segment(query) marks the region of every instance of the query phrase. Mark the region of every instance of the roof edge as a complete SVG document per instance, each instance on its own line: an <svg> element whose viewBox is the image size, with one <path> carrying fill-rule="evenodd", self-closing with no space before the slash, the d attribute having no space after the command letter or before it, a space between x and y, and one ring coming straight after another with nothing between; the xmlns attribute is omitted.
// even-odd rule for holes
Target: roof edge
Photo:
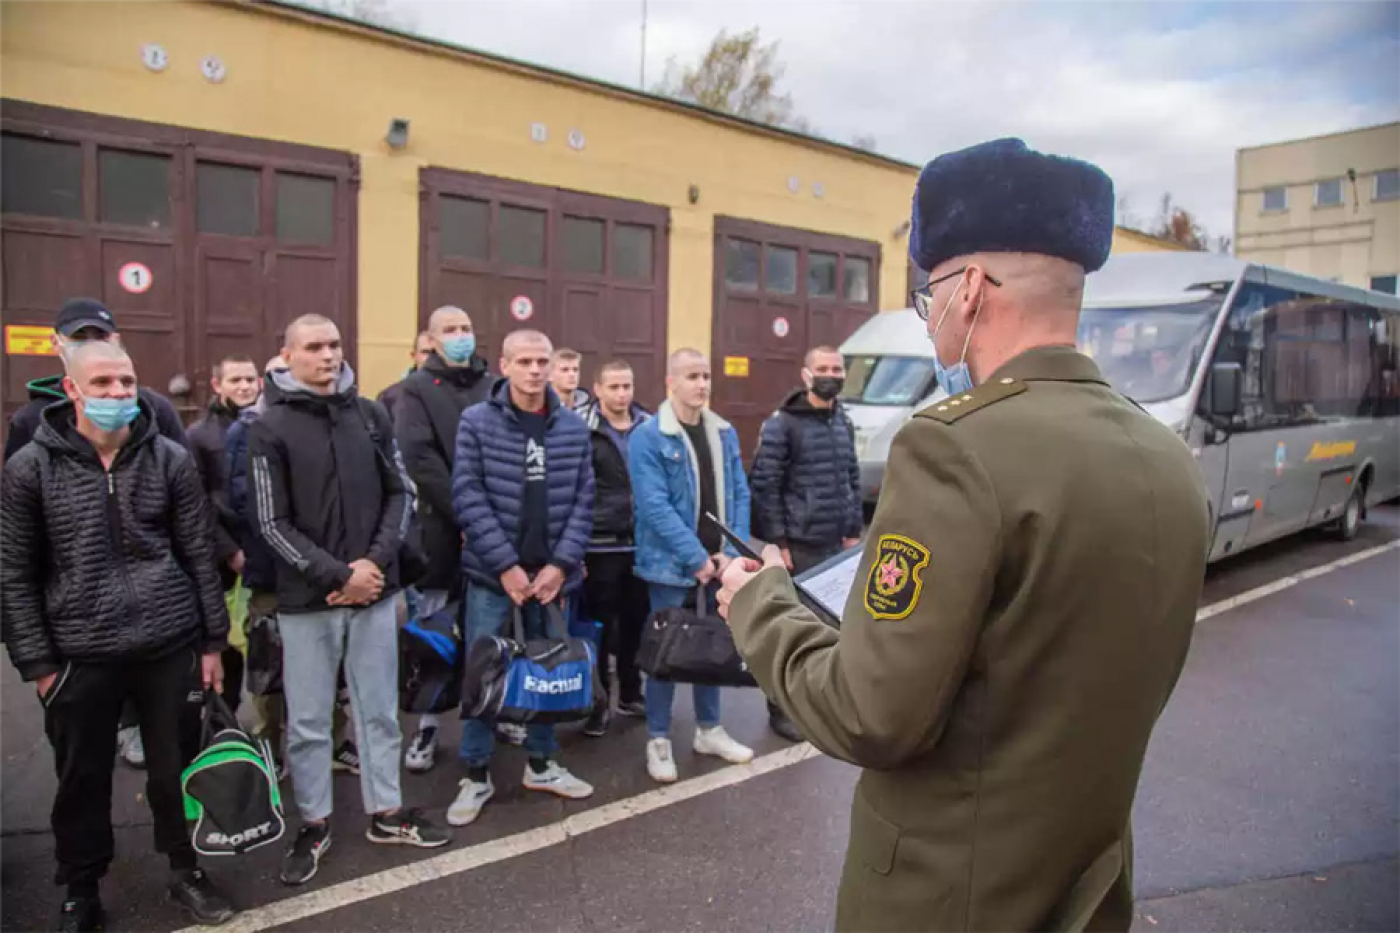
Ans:
<svg viewBox="0 0 1400 933"><path fill-rule="evenodd" d="M1393 126L1400 127L1400 120L1392 120L1379 123L1346 129L1300 137L1293 139L1242 147L1236 150L1237 154L1264 149L1274 148L1308 142L1382 129L1387 129Z"/></svg>
<svg viewBox="0 0 1400 933"><path fill-rule="evenodd" d="M463 59L504 71L547 80L558 84L676 112L734 128L795 143L845 156L851 156L882 166L917 172L922 166L840 142L753 120L664 96L458 44L360 20L330 11L306 6L287 0L201 0L211 5L236 8L298 20L325 27L360 33L377 39Z"/></svg>

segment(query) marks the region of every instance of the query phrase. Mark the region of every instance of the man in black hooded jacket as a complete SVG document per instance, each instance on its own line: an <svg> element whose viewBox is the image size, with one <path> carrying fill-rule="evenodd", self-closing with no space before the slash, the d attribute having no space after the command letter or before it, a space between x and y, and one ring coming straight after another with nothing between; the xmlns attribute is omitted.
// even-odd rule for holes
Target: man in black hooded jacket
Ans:
<svg viewBox="0 0 1400 933"><path fill-rule="evenodd" d="M220 653L227 643L228 621L213 555L210 514L189 452L157 432L151 406L138 396L135 370L119 345L92 340L68 353L64 389L72 400L45 407L33 441L6 462L0 492L0 616L11 661L25 680L36 684L59 779L52 815L58 881L69 888L59 924L63 930L100 930L104 918L97 887L114 855L111 819L112 761L123 700L134 701L147 751L147 797L153 816L156 848L170 858L171 895L203 923L222 923L234 914L231 906L198 866L185 824L181 783L181 725L188 694L221 685Z"/></svg>
<svg viewBox="0 0 1400 933"><path fill-rule="evenodd" d="M416 609L421 618L442 609L459 584L462 540L452 506L452 474L457 432L463 410L487 399L492 384L485 359L475 354L476 342L471 317L460 307L442 306L430 315L427 333L432 350L424 362L403 382L394 419L396 438L419 497L418 514L429 571L417 584L419 592ZM405 752L405 767L412 772L424 772L434 767L439 715L430 713L421 716L418 729Z"/></svg>

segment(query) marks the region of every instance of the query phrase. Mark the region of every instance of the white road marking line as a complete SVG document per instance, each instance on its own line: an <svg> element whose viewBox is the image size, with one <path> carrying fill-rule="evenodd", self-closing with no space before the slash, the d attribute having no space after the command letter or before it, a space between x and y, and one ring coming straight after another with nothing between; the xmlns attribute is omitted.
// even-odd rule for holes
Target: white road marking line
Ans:
<svg viewBox="0 0 1400 933"><path fill-rule="evenodd" d="M1196 623L1292 587L1298 584L1400 547L1400 538L1385 544L1352 554L1323 565L1306 569L1227 599L1214 603L1199 610L1196 617Z"/></svg>
<svg viewBox="0 0 1400 933"><path fill-rule="evenodd" d="M392 868L246 910L220 929L229 933L251 933L310 917L547 848L592 831L822 756L811 744L803 743L758 757L748 765L733 766L574 814L556 823L447 852L442 855ZM1197 622L1247 604L1311 579L1400 547L1400 539L1289 576L1202 608L1196 615ZM208 927L192 926L176 933L206 933Z"/></svg>
<svg viewBox="0 0 1400 933"><path fill-rule="evenodd" d="M250 933L313 916L553 846L592 831L770 773L821 756L810 744L802 743L759 757L747 765L736 765L578 813L552 824L453 851L249 909L219 929L228 933ZM207 933L207 927L193 926L177 933Z"/></svg>

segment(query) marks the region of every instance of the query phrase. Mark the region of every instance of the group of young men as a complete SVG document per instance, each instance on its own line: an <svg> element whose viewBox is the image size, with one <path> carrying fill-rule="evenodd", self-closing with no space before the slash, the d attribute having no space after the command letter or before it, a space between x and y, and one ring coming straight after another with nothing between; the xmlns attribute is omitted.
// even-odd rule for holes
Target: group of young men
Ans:
<svg viewBox="0 0 1400 933"><path fill-rule="evenodd" d="M241 654L230 646L230 607L237 629L275 619L283 646L283 694L256 697L257 730L286 760L301 821L282 861L282 881L307 883L332 842L332 771L358 772L371 842L434 848L450 842L450 832L402 802L400 768L426 772L436 762L441 722L424 715L405 748L400 732L395 658L402 605L423 616L462 599L464 641L506 632L519 611L528 633L541 632L548 604L601 623L599 674L610 697L583 726L586 736L606 735L613 713L646 718L646 771L659 783L678 779L670 736L675 685L642 677L635 662L647 614L697 599L702 609L726 549L707 512L748 537L751 509L792 568L800 571L855 543L863 527L853 429L837 401L845 373L839 353L821 346L806 355L802 387L764 425L750 485L735 429L709 408L712 369L703 352L679 349L667 360L666 397L652 413L636 402L632 367L618 360L597 367L591 393L579 389L581 359L535 330L507 334L495 368L478 352L472 318L461 307L439 307L415 343L413 370L375 402L359 395L334 322L307 314L286 327L283 351L260 372L247 357L227 356L214 368L211 410L186 436L171 403L140 385L108 309L80 298L61 308L53 337L67 374L30 387L34 398L11 423L2 477L4 637L14 665L38 690L60 777L53 814L59 882L69 887L60 918L63 929L95 929L103 918L96 888L112 858L111 775L123 705L129 701L143 736L157 847L171 859L171 894L202 923L226 921L234 908L197 865L183 818L179 774L198 746L198 715L205 689L222 690L236 705ZM472 823L495 792L490 766L498 733L491 723L467 719L459 746L463 777L446 819L454 827ZM524 728L524 788L581 800L594 788L561 765L553 726ZM722 728L719 688L695 686L693 751L741 764L754 755ZM773 729L793 741L801 737L780 710L770 705ZM347 694L353 740L342 738L340 697Z"/></svg>

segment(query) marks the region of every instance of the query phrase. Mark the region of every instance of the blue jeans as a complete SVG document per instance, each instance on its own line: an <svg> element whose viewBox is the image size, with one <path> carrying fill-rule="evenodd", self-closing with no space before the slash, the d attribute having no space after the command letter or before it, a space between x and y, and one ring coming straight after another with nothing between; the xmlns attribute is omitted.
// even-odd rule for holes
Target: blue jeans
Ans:
<svg viewBox="0 0 1400 933"><path fill-rule="evenodd" d="M465 642L469 647L478 637L498 635L510 630L514 603L504 594L473 584L467 590L465 620ZM477 719L464 720L459 757L470 767L484 767L489 763L494 750L495 738L493 725ZM552 759L558 751L554 726L550 724L528 725L525 748L530 757ZM544 637L545 623L540 606L532 601L524 607L524 624L526 637Z"/></svg>
<svg viewBox="0 0 1400 933"><path fill-rule="evenodd" d="M647 677L644 689L648 731L651 738L669 738L676 684ZM719 725L721 711L720 688L716 686L692 685L693 702L698 727L709 728ZM682 606L693 589L658 584L648 584L651 611Z"/></svg>

